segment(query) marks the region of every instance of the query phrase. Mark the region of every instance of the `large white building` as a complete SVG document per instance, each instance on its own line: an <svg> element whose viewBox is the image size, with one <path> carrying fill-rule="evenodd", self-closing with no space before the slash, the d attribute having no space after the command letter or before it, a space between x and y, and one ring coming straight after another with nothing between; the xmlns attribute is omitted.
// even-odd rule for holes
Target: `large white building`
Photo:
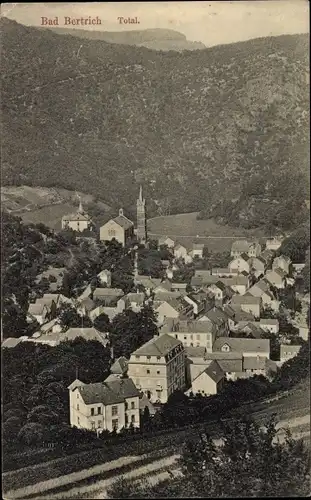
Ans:
<svg viewBox="0 0 311 500"><path fill-rule="evenodd" d="M92 228L92 220L88 213L84 211L81 200L80 201L78 211L76 212L62 217L62 229L71 229L75 231L82 232Z"/></svg>
<svg viewBox="0 0 311 500"><path fill-rule="evenodd" d="M145 394L151 402L158 402L165 403L170 395L176 390L183 390L185 385L185 358L184 347L182 342L166 334L155 337L143 345L131 354L128 366L128 375L134 382L137 388Z"/></svg>
<svg viewBox="0 0 311 500"><path fill-rule="evenodd" d="M91 430L107 430L111 432L115 429L118 433L121 429L131 426L140 427L140 405L139 401L140 397L140 393L130 378L120 379L115 377L113 380L106 380L105 382L86 384L77 379L69 386L70 422L71 426Z"/></svg>

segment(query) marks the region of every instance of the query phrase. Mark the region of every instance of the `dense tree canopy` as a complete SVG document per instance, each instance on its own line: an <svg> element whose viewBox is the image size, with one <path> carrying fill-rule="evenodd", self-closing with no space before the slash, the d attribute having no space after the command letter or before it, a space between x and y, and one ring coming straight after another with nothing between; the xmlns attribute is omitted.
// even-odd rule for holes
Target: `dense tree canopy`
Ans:
<svg viewBox="0 0 311 500"><path fill-rule="evenodd" d="M109 498L174 498L189 497L204 498L209 497L216 498L231 497L281 497L310 495L310 456L308 448L300 441L295 441L289 431L282 442L278 442L278 433L275 421L271 419L263 428L250 419L241 419L223 427L221 444L216 444L208 433L204 433L185 443L179 462L180 477L166 480L154 486L145 479L134 485L123 478L115 483L108 492Z"/></svg>

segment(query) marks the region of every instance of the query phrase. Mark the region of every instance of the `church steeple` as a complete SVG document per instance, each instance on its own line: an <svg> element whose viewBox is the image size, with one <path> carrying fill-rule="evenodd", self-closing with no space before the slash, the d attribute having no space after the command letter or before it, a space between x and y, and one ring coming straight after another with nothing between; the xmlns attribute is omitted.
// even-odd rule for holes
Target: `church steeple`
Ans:
<svg viewBox="0 0 311 500"><path fill-rule="evenodd" d="M147 238L146 214L146 202L143 198L142 186L140 186L139 195L139 196L137 200L137 236L138 240L142 242L146 242Z"/></svg>

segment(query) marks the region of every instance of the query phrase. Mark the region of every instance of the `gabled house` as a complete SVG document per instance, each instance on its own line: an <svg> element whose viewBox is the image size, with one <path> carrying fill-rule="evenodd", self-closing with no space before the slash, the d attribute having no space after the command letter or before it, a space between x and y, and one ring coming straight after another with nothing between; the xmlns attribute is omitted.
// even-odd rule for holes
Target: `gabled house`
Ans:
<svg viewBox="0 0 311 500"><path fill-rule="evenodd" d="M270 268L272 266L272 262L274 257L274 252L271 250L265 249L260 255L261 259L265 260L266 268Z"/></svg>
<svg viewBox="0 0 311 500"><path fill-rule="evenodd" d="M164 293L172 291L172 282L168 279L166 279L162 281L153 289L153 293L156 294L160 292L164 292Z"/></svg>
<svg viewBox="0 0 311 500"><path fill-rule="evenodd" d="M77 379L68 387L69 393L70 415L70 425L79 428L97 431L105 430L118 432L123 428L131 426L140 428L140 393L130 378L126 378L90 384L86 384Z"/></svg>
<svg viewBox="0 0 311 500"><path fill-rule="evenodd" d="M56 313L57 309L63 304L73 305L73 301L61 294L55 294L45 293L42 298L37 299L35 303L29 304L28 313L28 318L37 320L38 324L42 324L52 319L50 316Z"/></svg>
<svg viewBox="0 0 311 500"><path fill-rule="evenodd" d="M128 376L132 378L137 388L145 394L151 402L158 402L165 403L170 395L176 390L183 390L185 386L185 356L183 344L178 340L166 334L155 337L134 351L131 355L128 366Z"/></svg>
<svg viewBox="0 0 311 500"><path fill-rule="evenodd" d="M161 246L167 246L169 248L173 248L175 245L175 241L171 238L166 236L162 236L158 241L159 248Z"/></svg>
<svg viewBox="0 0 311 500"><path fill-rule="evenodd" d="M231 270L228 268L213 268L211 271L211 275L213 276L217 276L220 278L225 277L229 278L231 277L235 277L239 275L239 273L238 269L231 269Z"/></svg>
<svg viewBox="0 0 311 500"><path fill-rule="evenodd" d="M158 287L161 284L162 280L161 278L151 278L150 276L142 275L137 275L134 279L134 284L142 286L145 290L147 295L150 295L152 291Z"/></svg>
<svg viewBox="0 0 311 500"><path fill-rule="evenodd" d="M215 301L213 301L209 300L207 294L203 291L200 291L196 292L191 292L184 296L184 300L188 302L193 307L193 311L195 316L196 317L211 308L215 305Z"/></svg>
<svg viewBox="0 0 311 500"><path fill-rule="evenodd" d="M96 307L95 303L90 297L86 297L79 302L76 308L76 311L82 316L89 316L90 312Z"/></svg>
<svg viewBox="0 0 311 500"><path fill-rule="evenodd" d="M275 270L280 268L281 269L288 275L290 272L291 259L287 256L281 255L279 256L274 258L272 265L272 269Z"/></svg>
<svg viewBox="0 0 311 500"><path fill-rule="evenodd" d="M241 275L231 278L220 278L220 282L221 280L225 285L229 287L235 292L242 295L245 294L248 289L250 285L250 283L249 276L246 276Z"/></svg>
<svg viewBox="0 0 311 500"><path fill-rule="evenodd" d="M301 345L295 345L285 344L281 344L280 349L280 361L283 363L296 356L299 352L301 348Z"/></svg>
<svg viewBox="0 0 311 500"><path fill-rule="evenodd" d="M175 259L183 259L187 265L187 263L191 263L193 259L191 255L188 251L187 248L179 243L177 243L174 248L174 255Z"/></svg>
<svg viewBox="0 0 311 500"><path fill-rule="evenodd" d="M110 369L111 374L115 376L120 378L125 376L127 374L128 368L128 359L123 356L121 356L115 360Z"/></svg>
<svg viewBox="0 0 311 500"><path fill-rule="evenodd" d="M286 278L287 274L284 270L280 268L275 268L277 269L267 270L265 274L265 279L268 283L276 288L281 289L285 288L286 286Z"/></svg>
<svg viewBox="0 0 311 500"><path fill-rule="evenodd" d="M234 242L233 243L231 247L231 255L234 259L238 257L244 253L248 255L248 257L255 257L260 255L261 251L261 246L258 242L254 241L255 242L249 242L246 240L238 240Z"/></svg>
<svg viewBox="0 0 311 500"><path fill-rule="evenodd" d="M167 318L193 317L193 309L192 305L187 302L181 297L178 299L169 299L165 301L158 302L154 301L154 310L157 314L159 323L163 323L163 321Z"/></svg>
<svg viewBox="0 0 311 500"><path fill-rule="evenodd" d="M227 335L229 331L228 318L227 316L221 308L217 307L213 307L213 308L206 312L206 316L210 322L214 325L217 333L217 336Z"/></svg>
<svg viewBox="0 0 311 500"><path fill-rule="evenodd" d="M117 307L122 311L126 309L131 309L136 312L139 312L142 308L146 300L145 294L141 292L132 293L132 292L124 296L119 299L117 303Z"/></svg>
<svg viewBox="0 0 311 500"><path fill-rule="evenodd" d="M111 307L101 306L101 305L93 309L89 314L90 319L94 322L95 319L103 314L107 315L110 321L111 321L119 314L123 312L122 305L122 303L118 303L115 307Z"/></svg>
<svg viewBox="0 0 311 500"><path fill-rule="evenodd" d="M120 297L124 296L124 293L122 289L114 288L96 288L93 293L93 300L103 305L108 306L116 305L116 304Z"/></svg>
<svg viewBox="0 0 311 500"><path fill-rule="evenodd" d="M222 305L230 300L234 294L234 291L229 287L225 285L222 281L218 281L216 284L212 284L208 286L208 291L215 297L215 301L216 305Z"/></svg>
<svg viewBox="0 0 311 500"><path fill-rule="evenodd" d="M201 322L196 320L175 320L171 325L170 330L165 332L169 335L182 342L185 348L190 346L191 347L198 347L203 348L207 351L212 351L212 347L216 336L217 329L215 325L212 321Z"/></svg>
<svg viewBox="0 0 311 500"><path fill-rule="evenodd" d="M233 271L237 270L240 274L243 270L244 271L249 274L250 270L249 257L247 253L242 253L242 254L235 258L229 263L228 267L230 271Z"/></svg>
<svg viewBox="0 0 311 500"><path fill-rule="evenodd" d="M109 337L108 333L103 333L95 329L94 327L86 328L80 327L82 328L70 328L65 331L61 331L53 332L45 334L43 333L38 336L29 338L28 340L37 344L44 344L53 347L57 346L63 342L74 340L80 337L87 341L91 341L95 340L99 342L106 347L109 343Z"/></svg>
<svg viewBox="0 0 311 500"><path fill-rule="evenodd" d="M260 297L262 300L262 304L264 308L269 307L275 311L279 310L280 301L276 300L270 289L270 287L266 280L262 279L261 280L254 284L248 291L248 295L251 295L255 297Z"/></svg>
<svg viewBox="0 0 311 500"><path fill-rule="evenodd" d="M279 333L279 323L278 319L272 318L261 318L259 322L259 325L261 329L267 332L274 333L276 334Z"/></svg>
<svg viewBox="0 0 311 500"><path fill-rule="evenodd" d="M215 340L213 347L213 352L229 352L240 353L243 357L256 356L270 358L270 343L269 339L256 339L244 338L224 337L220 337Z"/></svg>
<svg viewBox="0 0 311 500"><path fill-rule="evenodd" d="M188 285L187 283L172 283L171 286L171 290L173 291L177 291L184 295L188 294L187 293L187 289Z"/></svg>
<svg viewBox="0 0 311 500"><path fill-rule="evenodd" d="M203 258L204 244L197 243L193 243L191 252L191 257L193 258L198 257L196 258L202 259Z"/></svg>
<svg viewBox="0 0 311 500"><path fill-rule="evenodd" d="M120 209L118 216L110 220L102 226L100 228L100 241L110 241L114 238L116 240L124 246L134 237L134 226L133 222L128 219L124 214L123 209Z"/></svg>
<svg viewBox="0 0 311 500"><path fill-rule="evenodd" d="M250 267L250 270L255 276L257 278L264 275L266 268L266 263L265 259L260 256L257 256L259 257L250 258L248 262Z"/></svg>
<svg viewBox="0 0 311 500"><path fill-rule="evenodd" d="M274 252L278 250L281 246L282 242L282 239L275 237L274 237L266 240L266 248L267 250L271 250Z"/></svg>
<svg viewBox="0 0 311 500"><path fill-rule="evenodd" d="M231 300L231 304L236 305L244 311L248 313L251 313L255 318L259 318L262 307L262 302L261 297L258 297L247 294L243 295L234 295Z"/></svg>
<svg viewBox="0 0 311 500"><path fill-rule="evenodd" d="M224 382L225 378L225 374L217 361L212 361L199 375L192 380L191 388L187 391L186 395L187 394L193 393L194 395L199 394L206 396L216 394L222 389Z"/></svg>
<svg viewBox="0 0 311 500"><path fill-rule="evenodd" d="M109 270L105 269L104 269L97 274L97 278L98 278L101 285L107 284L106 285L107 287L111 287L111 273Z"/></svg>

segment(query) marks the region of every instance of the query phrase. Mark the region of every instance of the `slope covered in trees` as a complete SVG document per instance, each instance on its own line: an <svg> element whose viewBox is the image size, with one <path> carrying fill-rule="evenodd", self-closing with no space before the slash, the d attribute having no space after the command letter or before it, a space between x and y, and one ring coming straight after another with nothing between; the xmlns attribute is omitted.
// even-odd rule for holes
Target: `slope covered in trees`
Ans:
<svg viewBox="0 0 311 500"><path fill-rule="evenodd" d="M288 35L254 40L197 51L175 52L158 52L142 47L111 44L98 40L81 39L23 26L2 18L2 85L3 107L2 174L3 184L20 184L57 186L82 191L87 184L90 193L112 204L130 208L137 195L137 182L144 182L148 199L169 208L170 212L200 211L203 217L214 216L231 224L255 227L263 224L285 228L298 223L306 216L305 201L308 196L308 86L307 35Z"/></svg>

